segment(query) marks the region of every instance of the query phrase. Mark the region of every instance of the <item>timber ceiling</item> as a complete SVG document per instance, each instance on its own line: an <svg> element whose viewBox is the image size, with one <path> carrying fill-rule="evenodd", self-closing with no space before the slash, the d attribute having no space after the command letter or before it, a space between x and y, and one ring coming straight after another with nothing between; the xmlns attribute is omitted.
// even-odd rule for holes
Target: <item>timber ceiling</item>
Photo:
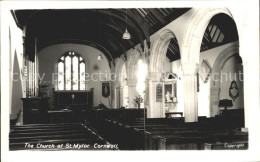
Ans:
<svg viewBox="0 0 260 162"><path fill-rule="evenodd" d="M206 29L204 35L202 42L200 51L202 52L219 46L223 45L227 43L233 42L238 40L238 34L235 22L228 16L225 14L219 14L215 16L214 16L209 23L209 24Z"/></svg>
<svg viewBox="0 0 260 162"><path fill-rule="evenodd" d="M26 36L37 38L37 49L40 50L52 44L59 43L86 43L101 49L104 48L111 54L112 59L116 58L139 43L143 46L145 40L150 43L150 36L157 31L189 10L191 8L155 8L151 9L145 8L137 8L133 9L127 9L127 28L132 38L128 40L121 39L126 27L126 9L82 9L72 10L74 9L66 10L17 10L11 11L14 17L18 26L22 29L26 28ZM174 41L173 45L178 50L178 44Z"/></svg>
<svg viewBox="0 0 260 162"><path fill-rule="evenodd" d="M95 9L43 10L15 10L11 11L13 15L18 27L26 31L26 37L32 40L27 42L27 46L36 39L38 51L50 45L60 43L79 43L91 45L101 50L107 56L110 61L124 53L138 44L144 45L144 40L150 43L150 36L163 27L179 17L191 8L136 8L134 9L127 9L127 28L132 38L128 40L121 39L126 27L126 9ZM205 32L201 47L201 52L205 51L224 44L238 39L235 25L233 21L223 14L216 15L218 16L213 17ZM166 54L170 61L172 61L180 59L180 52L178 43L175 37L170 43Z"/></svg>

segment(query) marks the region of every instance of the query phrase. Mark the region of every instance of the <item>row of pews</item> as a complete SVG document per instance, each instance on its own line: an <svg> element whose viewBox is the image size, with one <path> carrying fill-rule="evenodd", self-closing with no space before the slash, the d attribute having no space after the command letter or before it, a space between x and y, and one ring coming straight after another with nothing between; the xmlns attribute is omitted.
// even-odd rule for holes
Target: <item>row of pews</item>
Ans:
<svg viewBox="0 0 260 162"><path fill-rule="evenodd" d="M104 150L108 149L117 150L117 146L113 146L101 137L92 129L88 125L79 123L61 123L57 124L29 124L18 126L11 126L11 130L9 136L9 149L12 150L49 150L47 151L54 150Z"/></svg>
<svg viewBox="0 0 260 162"><path fill-rule="evenodd" d="M220 117L216 118L207 118L201 117L198 122L188 123L184 123L184 118L164 118L150 119L138 118L132 121L119 121L115 119L105 119L96 125L98 132L112 143L118 143L119 149L124 150L202 150L211 149L215 150L232 149L230 150L239 149L248 149L248 133L242 132L240 130L241 126L239 123L230 121L229 118L224 118Z"/></svg>
<svg viewBox="0 0 260 162"><path fill-rule="evenodd" d="M112 150L197 150L222 150L226 149L235 150L248 149L248 133L239 131L243 124L243 116L220 115L213 118L199 117L199 122L185 123L183 117L173 118L160 118L146 119L146 109L94 109L86 112L80 112L84 119L84 123L80 118L81 123L76 122L66 123L53 123L27 124L19 126L12 125L10 129L9 140L9 146L10 150Z"/></svg>

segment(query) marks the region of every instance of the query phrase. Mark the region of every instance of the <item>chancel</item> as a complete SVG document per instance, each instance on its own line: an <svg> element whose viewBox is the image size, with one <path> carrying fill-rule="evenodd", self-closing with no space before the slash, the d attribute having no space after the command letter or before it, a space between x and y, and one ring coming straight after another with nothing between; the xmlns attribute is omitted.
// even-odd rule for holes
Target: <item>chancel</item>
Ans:
<svg viewBox="0 0 260 162"><path fill-rule="evenodd" d="M11 78L7 81L3 81L10 90L9 111L10 117L9 150L73 150L78 149L93 150L203 150L248 149L248 111L255 106L257 94L251 97L253 89L248 87L256 82L252 73L259 74L257 66L259 61L257 52L248 52L246 47L252 47L254 41L248 41L255 35L245 34L244 20L250 16L248 10L233 11L227 8L143 8L75 9L13 9L6 13L8 20L6 24L9 52L8 56L1 58L8 62ZM243 144L243 147L226 147L227 143L231 145ZM24 147L26 143L36 147ZM221 113L224 106L226 113Z"/></svg>

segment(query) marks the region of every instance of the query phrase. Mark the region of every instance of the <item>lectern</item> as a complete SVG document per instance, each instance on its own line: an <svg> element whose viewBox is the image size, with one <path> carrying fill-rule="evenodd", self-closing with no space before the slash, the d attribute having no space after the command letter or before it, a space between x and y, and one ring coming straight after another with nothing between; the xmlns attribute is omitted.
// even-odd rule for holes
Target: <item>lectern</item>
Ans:
<svg viewBox="0 0 260 162"><path fill-rule="evenodd" d="M219 105L217 106L221 107L225 107L224 112L228 111L227 110L227 107L232 107L233 105L232 100L224 99L219 101Z"/></svg>

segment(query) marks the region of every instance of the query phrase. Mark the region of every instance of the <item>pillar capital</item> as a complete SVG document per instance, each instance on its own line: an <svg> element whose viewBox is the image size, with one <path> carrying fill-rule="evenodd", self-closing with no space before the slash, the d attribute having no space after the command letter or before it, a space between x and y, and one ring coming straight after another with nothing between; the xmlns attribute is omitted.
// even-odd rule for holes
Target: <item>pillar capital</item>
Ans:
<svg viewBox="0 0 260 162"><path fill-rule="evenodd" d="M182 68L184 76L185 75L197 75L197 73L199 69L199 64L195 63L182 63Z"/></svg>
<svg viewBox="0 0 260 162"><path fill-rule="evenodd" d="M158 81L159 82L161 78L162 74L161 72L150 72L149 75L150 80L156 82Z"/></svg>

